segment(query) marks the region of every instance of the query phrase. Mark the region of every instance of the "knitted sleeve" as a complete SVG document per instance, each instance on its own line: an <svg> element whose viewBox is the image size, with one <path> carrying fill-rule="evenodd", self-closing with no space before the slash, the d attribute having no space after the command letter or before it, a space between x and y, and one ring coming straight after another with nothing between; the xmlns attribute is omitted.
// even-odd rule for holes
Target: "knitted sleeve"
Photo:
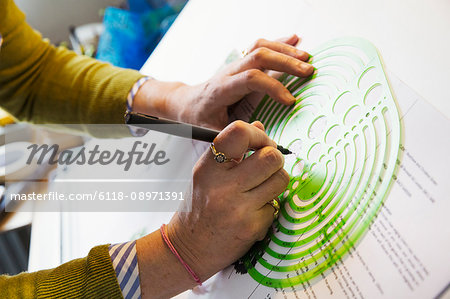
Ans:
<svg viewBox="0 0 450 299"><path fill-rule="evenodd" d="M48 270L44 270L32 273L23 273L13 276L8 276L4 275L0 276L0 298L123 298L110 257L108 245L93 247L86 258L77 259L64 264L56 268Z"/></svg>
<svg viewBox="0 0 450 299"><path fill-rule="evenodd" d="M84 56L80 56L69 50L52 46L47 40L43 40L40 34L32 29L25 21L25 16L16 6L12 0L0 0L0 33L3 38L3 44L0 51L0 106L21 120L37 123L84 123L123 123L123 116L126 109L126 98L132 87L143 75L136 71L118 68Z"/></svg>

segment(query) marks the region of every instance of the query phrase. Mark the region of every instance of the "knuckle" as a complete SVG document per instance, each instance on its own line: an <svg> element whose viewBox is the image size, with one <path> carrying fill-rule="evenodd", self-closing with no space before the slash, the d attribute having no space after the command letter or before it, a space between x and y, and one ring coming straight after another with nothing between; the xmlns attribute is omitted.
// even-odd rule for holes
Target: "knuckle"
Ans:
<svg viewBox="0 0 450 299"><path fill-rule="evenodd" d="M260 47L258 48L252 52L252 57L253 61L257 62L262 60L268 53L269 51L270 50L264 47Z"/></svg>
<svg viewBox="0 0 450 299"><path fill-rule="evenodd" d="M301 63L295 61L297 60L291 57L292 56L285 55L283 54L280 59L281 59L281 63L286 65L290 65L295 64L293 65L297 66Z"/></svg>
<svg viewBox="0 0 450 299"><path fill-rule="evenodd" d="M273 167L274 165L281 168L284 163L284 158L280 152L275 148L273 147L267 146L265 147L264 147L261 154L262 158L262 159L267 166L269 166Z"/></svg>
<svg viewBox="0 0 450 299"><path fill-rule="evenodd" d="M261 71L257 69L250 69L245 72L245 78L247 82L251 82L256 80L257 79L261 76Z"/></svg>
<svg viewBox="0 0 450 299"><path fill-rule="evenodd" d="M210 80L212 81L208 81L203 85L202 92L202 93L206 95L210 95L210 97L215 99L219 98L222 93L223 95L223 90L224 82L216 82L219 80Z"/></svg>
<svg viewBox="0 0 450 299"><path fill-rule="evenodd" d="M247 130L247 124L244 122L240 120L236 120L238 121L235 121L229 125L229 134L235 137L238 136L242 136L246 134Z"/></svg>
<svg viewBox="0 0 450 299"><path fill-rule="evenodd" d="M264 44L265 46L266 40L262 38L258 38L260 39L257 39L253 45L252 49L256 49L262 47Z"/></svg>

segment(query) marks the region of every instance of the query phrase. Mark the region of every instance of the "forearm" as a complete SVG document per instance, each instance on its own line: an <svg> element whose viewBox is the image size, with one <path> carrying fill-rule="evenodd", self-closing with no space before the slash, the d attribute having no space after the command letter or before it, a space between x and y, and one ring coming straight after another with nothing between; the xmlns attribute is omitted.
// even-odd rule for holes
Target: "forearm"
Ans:
<svg viewBox="0 0 450 299"><path fill-rule="evenodd" d="M25 22L24 16L17 8L11 0L5 0L0 7L0 31L4 40L0 53L0 105L19 119L39 123L121 123L125 112L127 95L133 85L142 75L136 71L117 68L87 57L79 56L72 52L62 48L55 48L46 41Z"/></svg>
<svg viewBox="0 0 450 299"><path fill-rule="evenodd" d="M78 259L71 261L53 269L40 271L32 273L24 273L14 276L0 276L0 297L3 298L75 298L122 298L122 294L119 286L116 277L110 258L107 245L94 247L86 258Z"/></svg>

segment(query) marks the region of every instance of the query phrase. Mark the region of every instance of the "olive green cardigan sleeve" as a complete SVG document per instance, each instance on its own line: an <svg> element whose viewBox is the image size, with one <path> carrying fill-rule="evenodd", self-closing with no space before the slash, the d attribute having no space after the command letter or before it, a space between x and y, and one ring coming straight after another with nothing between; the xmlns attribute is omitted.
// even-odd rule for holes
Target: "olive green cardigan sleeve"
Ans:
<svg viewBox="0 0 450 299"><path fill-rule="evenodd" d="M38 123L56 123L60 124L73 123L85 124L94 123L103 123L108 124L123 123L123 116L126 109L126 98L134 83L143 76L137 71L118 68L87 57L77 55L73 52L61 47L56 48L35 31L26 23L24 14L18 9L12 0L0 0L0 33L3 38L3 44L0 50L0 106L20 120Z"/></svg>
<svg viewBox="0 0 450 299"><path fill-rule="evenodd" d="M50 270L44 270L32 273L24 273L14 276L0 276L0 298L103 298L123 298L110 258L108 249L108 245L93 247L86 258L76 259Z"/></svg>

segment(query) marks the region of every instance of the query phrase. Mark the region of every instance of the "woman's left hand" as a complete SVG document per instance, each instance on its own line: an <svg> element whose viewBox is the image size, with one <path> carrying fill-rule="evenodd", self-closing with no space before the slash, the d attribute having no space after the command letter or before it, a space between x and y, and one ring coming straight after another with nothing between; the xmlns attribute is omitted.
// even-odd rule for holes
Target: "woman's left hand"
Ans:
<svg viewBox="0 0 450 299"><path fill-rule="evenodd" d="M310 56L307 52L301 51L294 46L300 41L296 34L290 37L274 41L259 39L249 50L247 55L229 65L209 80L196 86L190 86L180 83L166 83L153 80L148 83L148 93L153 95L153 101L148 99L143 108L137 102L137 111L188 123L220 130L226 126L229 120L228 107L234 104L250 93L256 92L269 95L275 100L286 105L291 105L295 103L295 99L287 89L276 79L269 75L267 71L283 72L300 77L310 76L314 71L314 67L307 62ZM167 91L161 93L162 89Z"/></svg>

